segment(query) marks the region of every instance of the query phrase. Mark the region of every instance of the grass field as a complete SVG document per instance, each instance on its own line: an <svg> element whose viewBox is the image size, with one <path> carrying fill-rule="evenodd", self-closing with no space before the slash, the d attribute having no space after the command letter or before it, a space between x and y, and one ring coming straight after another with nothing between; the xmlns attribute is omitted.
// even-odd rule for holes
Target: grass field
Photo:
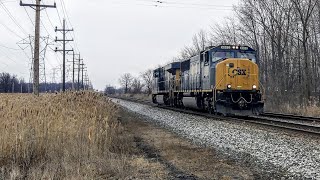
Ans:
<svg viewBox="0 0 320 180"><path fill-rule="evenodd" d="M112 103L99 94L90 92L69 92L64 94L45 94L38 97L32 95L0 94L0 101L0 179L90 179L114 177L120 178L127 175L123 173L126 166L126 158L121 154L128 148L125 143L120 142L118 135L122 131L121 126L117 120L117 114L118 108Z"/></svg>

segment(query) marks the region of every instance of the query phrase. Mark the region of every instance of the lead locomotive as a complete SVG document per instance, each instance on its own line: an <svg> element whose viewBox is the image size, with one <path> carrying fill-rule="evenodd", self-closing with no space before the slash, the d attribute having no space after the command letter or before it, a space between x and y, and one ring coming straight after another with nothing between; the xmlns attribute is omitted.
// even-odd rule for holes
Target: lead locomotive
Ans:
<svg viewBox="0 0 320 180"><path fill-rule="evenodd" d="M194 108L205 110L212 113L227 115L257 115L263 112L264 104L261 91L262 88L259 82L259 69L256 63L256 51L247 46L240 46L220 45L222 46L212 47L189 59L171 63L163 67L154 70L153 81L153 90L152 97L154 103L163 104L170 106Z"/></svg>

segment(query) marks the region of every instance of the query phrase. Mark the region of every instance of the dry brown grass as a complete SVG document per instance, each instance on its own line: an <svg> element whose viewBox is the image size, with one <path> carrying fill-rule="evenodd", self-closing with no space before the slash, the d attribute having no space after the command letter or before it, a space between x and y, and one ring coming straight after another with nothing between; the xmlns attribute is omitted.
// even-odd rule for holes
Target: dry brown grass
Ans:
<svg viewBox="0 0 320 180"><path fill-rule="evenodd" d="M280 105L280 107L275 110L274 108L270 108L272 112L286 113L300 115L309 116L320 117L320 107L314 104L315 105L307 105L309 106L299 105L295 106L287 104L282 104L284 105Z"/></svg>
<svg viewBox="0 0 320 180"><path fill-rule="evenodd" d="M311 116L320 117L320 108L319 97L315 97L315 96L311 97L311 100L306 100L301 97L301 93L300 95L296 94L281 94L273 93L275 94L270 94L266 95L266 98L265 111L270 112L280 113L293 114L307 116Z"/></svg>
<svg viewBox="0 0 320 180"><path fill-rule="evenodd" d="M1 134L0 139L0 179L94 179L101 178L103 179L112 177L116 179L126 177L127 159L123 153L128 148L125 144L119 145L118 135L122 130L121 126L117 121L117 114L118 108L112 103L99 94L91 92L79 92L77 93L69 92L64 94L50 95L48 94L37 97L30 95L0 95L0 130Z"/></svg>
<svg viewBox="0 0 320 180"><path fill-rule="evenodd" d="M131 98L135 99L140 100L150 101L151 103L152 97L153 96L146 94L117 94L116 97L125 98Z"/></svg>

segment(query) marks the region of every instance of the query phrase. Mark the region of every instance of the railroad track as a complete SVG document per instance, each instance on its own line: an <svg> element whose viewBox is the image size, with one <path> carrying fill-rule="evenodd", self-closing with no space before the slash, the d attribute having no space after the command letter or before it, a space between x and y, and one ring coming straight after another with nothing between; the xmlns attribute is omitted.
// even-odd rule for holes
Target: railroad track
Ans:
<svg viewBox="0 0 320 180"><path fill-rule="evenodd" d="M190 110L183 109L172 107L157 105L152 104L150 101L143 100L139 100L132 98L117 98L120 99L148 105L153 105L151 106L160 108L170 110L182 113L200 116L208 118L212 118L227 121L233 120L233 121L250 123L253 124L266 126L270 127L283 129L297 132L320 136L320 125L315 125L309 123L311 122L320 122L320 118L313 117L309 117L293 115L288 114L266 113L260 116L252 116L246 117L248 116L227 117L211 114L205 112ZM303 123L307 122L310 124Z"/></svg>
<svg viewBox="0 0 320 180"><path fill-rule="evenodd" d="M268 117L260 116L252 116L246 117L248 116L227 117L216 115L208 114L208 113L182 109L169 107L165 106L158 106L159 108L171 110L176 111L183 113L201 116L203 117L210 118L218 119L228 121L232 120L234 121L243 122L260 125L289 130L297 132L300 132L315 135L320 135L320 126L317 126L308 124L298 123L296 122L277 119L273 119Z"/></svg>
<svg viewBox="0 0 320 180"><path fill-rule="evenodd" d="M299 120L309 122L320 122L320 118L315 117L299 116L300 115L285 114L275 113L267 112L262 115L267 117L282 118L295 120Z"/></svg>
<svg viewBox="0 0 320 180"><path fill-rule="evenodd" d="M290 130L295 131L311 134L316 135L320 135L320 126L308 124L297 122L292 121L288 121L282 116L272 116L274 118L265 117L266 116L253 116L251 117L244 117L244 121L256 124L259 124L274 127ZM283 119L272 119L275 118L279 118L280 117Z"/></svg>

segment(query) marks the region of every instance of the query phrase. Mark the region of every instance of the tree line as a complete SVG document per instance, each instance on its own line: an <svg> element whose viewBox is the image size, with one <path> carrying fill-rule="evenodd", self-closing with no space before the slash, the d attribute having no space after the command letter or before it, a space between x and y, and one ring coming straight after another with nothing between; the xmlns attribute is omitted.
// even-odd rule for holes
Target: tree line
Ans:
<svg viewBox="0 0 320 180"><path fill-rule="evenodd" d="M107 85L104 91L106 95L107 94L111 94L122 93L126 94L130 93L133 94L137 94L144 93L150 95L152 92L152 85L153 71L150 69L146 71L139 74L141 75L137 77L135 77L129 73L126 73L122 75L119 79L119 82L121 86L122 87L118 89L110 85Z"/></svg>
<svg viewBox="0 0 320 180"><path fill-rule="evenodd" d="M4 73L0 73L0 93L13 93L18 92L23 93L27 93L28 89L28 85L29 84L25 83L24 79L19 79L16 75L12 75L8 73L2 72Z"/></svg>
<svg viewBox="0 0 320 180"><path fill-rule="evenodd" d="M10 74L10 73L3 72L1 73L0 74L0 93L29 93L33 92L33 85L32 83L28 83L22 78L18 78L17 75ZM47 93L60 92L62 85L62 83L40 83L40 92L43 93ZM72 83L67 81L66 85L66 89L72 89ZM77 87L77 84L75 84L75 87ZM90 87L85 87L88 88Z"/></svg>
<svg viewBox="0 0 320 180"><path fill-rule="evenodd" d="M226 18L224 23L211 25L208 30L201 30L193 36L191 44L183 47L181 51L173 60L180 60L189 58L199 53L208 47L222 44L239 45L247 45L257 50L258 62L260 69L261 84L266 95L267 103L275 104L288 103L292 105L303 104L308 105L308 104L320 101L320 34L320 2L317 0L240 0L239 4L234 7L234 15ZM134 90L135 83L131 77L126 74L120 78L120 83L126 92Z"/></svg>
<svg viewBox="0 0 320 180"><path fill-rule="evenodd" d="M247 45L257 50L258 54L258 64L260 68L260 79L266 95L267 102L274 104L288 103L293 105L298 104L308 104L320 101L320 45L320 2L316 0L240 0L240 3L234 7L235 15L226 18L223 24L213 24L208 31L202 30L193 36L191 45L185 46L175 59L186 59L199 53L207 47L223 44Z"/></svg>

